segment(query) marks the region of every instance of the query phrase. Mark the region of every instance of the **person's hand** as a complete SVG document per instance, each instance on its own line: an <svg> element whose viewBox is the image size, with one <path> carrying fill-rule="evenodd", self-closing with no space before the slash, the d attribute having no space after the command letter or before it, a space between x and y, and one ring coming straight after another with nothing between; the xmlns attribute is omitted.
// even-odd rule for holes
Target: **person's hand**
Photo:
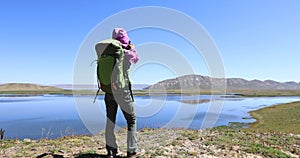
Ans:
<svg viewBox="0 0 300 158"><path fill-rule="evenodd" d="M133 44L129 44L130 49L134 49L134 45Z"/></svg>

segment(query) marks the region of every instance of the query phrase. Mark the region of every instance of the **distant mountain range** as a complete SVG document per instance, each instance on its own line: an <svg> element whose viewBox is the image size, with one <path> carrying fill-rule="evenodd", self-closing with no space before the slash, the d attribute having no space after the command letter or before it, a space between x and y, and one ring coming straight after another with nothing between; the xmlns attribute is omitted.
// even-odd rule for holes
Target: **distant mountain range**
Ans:
<svg viewBox="0 0 300 158"><path fill-rule="evenodd" d="M263 81L259 80L247 80L240 78L229 78L225 79L217 78L211 78L211 77L192 74L193 75L187 75L171 79L164 80L157 83L153 85L147 87L144 89L148 89L150 88L154 90L166 89L167 90L178 90L182 89L186 90L190 90L197 89L194 87L198 87L201 90L206 90L211 89L213 83L217 84L221 84L220 83L221 80L223 84L225 80L227 90L300 90L300 82L279 82L271 80L267 80Z"/></svg>
<svg viewBox="0 0 300 158"><path fill-rule="evenodd" d="M247 80L240 78L229 78L225 79L219 78L213 78L206 76L191 74L193 75L189 75L181 76L176 78L164 80L152 85L142 84L133 84L133 89L136 90L150 89L155 90L159 90L163 89L170 90L193 90L197 89L204 90L211 90L212 85L217 86L221 83L226 83L226 89L229 90L300 90L300 82L279 82L271 80L267 80L263 81L259 80ZM47 86L25 83L8 83L6 84L0 84L0 91L63 91L64 89L85 90L96 90L98 86L94 85L78 85L72 86L72 84L57 85Z"/></svg>

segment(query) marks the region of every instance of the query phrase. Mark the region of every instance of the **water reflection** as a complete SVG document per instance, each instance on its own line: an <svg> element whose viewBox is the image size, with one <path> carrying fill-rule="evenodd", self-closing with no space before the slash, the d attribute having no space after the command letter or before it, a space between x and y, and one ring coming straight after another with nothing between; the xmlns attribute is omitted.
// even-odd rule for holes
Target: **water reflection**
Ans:
<svg viewBox="0 0 300 158"><path fill-rule="evenodd" d="M198 104L207 103L211 101L210 99L200 99L198 100L180 100L178 101L184 103L189 104Z"/></svg>

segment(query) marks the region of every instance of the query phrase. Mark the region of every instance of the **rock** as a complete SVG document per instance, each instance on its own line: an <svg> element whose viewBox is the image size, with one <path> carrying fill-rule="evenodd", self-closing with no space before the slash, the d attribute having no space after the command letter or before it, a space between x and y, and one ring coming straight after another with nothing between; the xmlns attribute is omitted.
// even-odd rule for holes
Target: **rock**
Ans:
<svg viewBox="0 0 300 158"><path fill-rule="evenodd" d="M296 140L296 144L299 145L300 145L300 140Z"/></svg>
<svg viewBox="0 0 300 158"><path fill-rule="evenodd" d="M63 154L67 152L64 150L60 150L57 152L63 153Z"/></svg>
<svg viewBox="0 0 300 158"><path fill-rule="evenodd" d="M31 142L32 142L32 140L28 138L24 138L23 141L24 142L28 142L26 143Z"/></svg>
<svg viewBox="0 0 300 158"><path fill-rule="evenodd" d="M204 137L200 137L200 141L204 141L205 140Z"/></svg>
<svg viewBox="0 0 300 158"><path fill-rule="evenodd" d="M169 147L164 147L163 149L168 153L172 151L173 150Z"/></svg>
<svg viewBox="0 0 300 158"><path fill-rule="evenodd" d="M192 148L193 149L188 150L188 154L193 156L197 156L197 151L196 150Z"/></svg>
<svg viewBox="0 0 300 158"><path fill-rule="evenodd" d="M229 149L236 151L238 151L240 147L238 146L231 146L231 148Z"/></svg>

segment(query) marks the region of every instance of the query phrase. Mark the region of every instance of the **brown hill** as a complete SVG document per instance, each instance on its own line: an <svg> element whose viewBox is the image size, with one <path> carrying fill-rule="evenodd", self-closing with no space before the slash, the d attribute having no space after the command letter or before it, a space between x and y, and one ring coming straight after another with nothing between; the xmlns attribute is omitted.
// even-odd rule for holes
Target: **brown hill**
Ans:
<svg viewBox="0 0 300 158"><path fill-rule="evenodd" d="M1 84L0 87L0 91L63 91L63 89L55 87L49 86L43 86L35 84L23 83L8 83L6 84Z"/></svg>

